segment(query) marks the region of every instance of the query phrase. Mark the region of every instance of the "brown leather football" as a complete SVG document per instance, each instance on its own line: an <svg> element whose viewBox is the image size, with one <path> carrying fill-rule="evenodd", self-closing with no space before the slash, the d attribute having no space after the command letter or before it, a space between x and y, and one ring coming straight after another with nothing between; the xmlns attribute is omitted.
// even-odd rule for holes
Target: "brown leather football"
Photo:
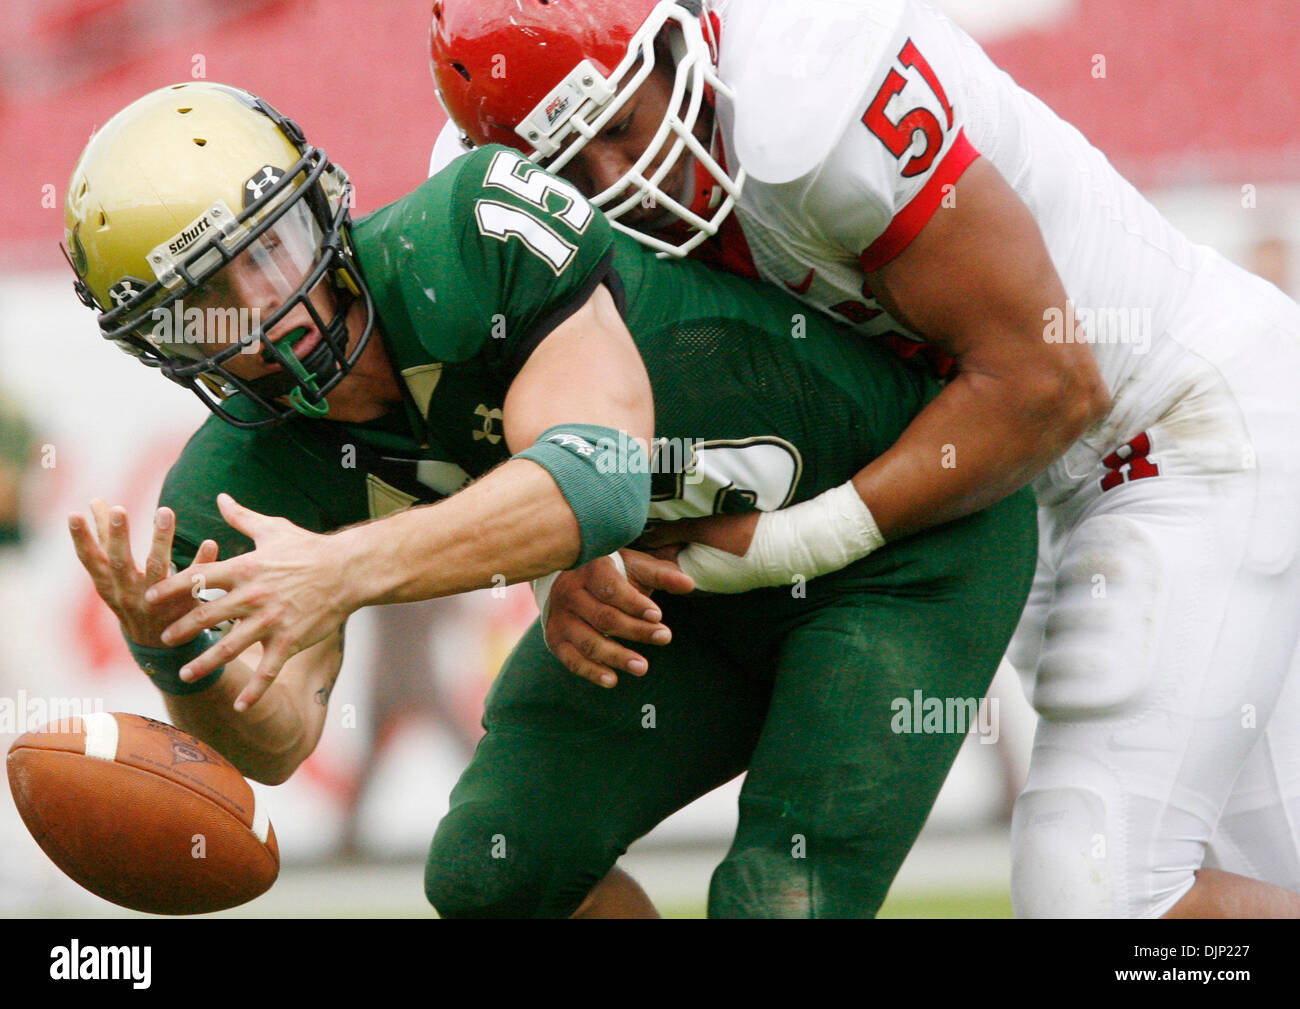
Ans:
<svg viewBox="0 0 1300 1009"><path fill-rule="evenodd" d="M62 720L17 739L8 752L7 773L15 802L24 822L43 850L68 876L102 898L130 909L160 914L199 914L236 906L265 893L279 874L279 853L273 828L251 789L237 769L207 744L167 723L126 713L96 713Z"/></svg>

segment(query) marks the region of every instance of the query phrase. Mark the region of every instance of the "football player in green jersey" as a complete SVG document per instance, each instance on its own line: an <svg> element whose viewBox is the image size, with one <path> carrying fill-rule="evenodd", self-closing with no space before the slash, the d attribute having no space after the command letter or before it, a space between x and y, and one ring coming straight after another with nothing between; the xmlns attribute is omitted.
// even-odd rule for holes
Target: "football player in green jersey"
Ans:
<svg viewBox="0 0 1300 1009"><path fill-rule="evenodd" d="M161 90L131 105L98 132L73 173L67 210L68 255L106 336L199 395L214 412L169 472L143 572L129 555L125 511L95 502L96 533L73 517L76 550L178 724L213 743L254 779L284 781L318 743L348 615L364 605L427 598L542 576L608 556L635 540L646 525L749 509L822 508L829 523L859 520L842 500L847 479L890 443L939 388L925 373L800 312L783 293L688 262L662 262L614 233L577 192L500 146L476 150L399 201L350 225L346 179L289 121L247 93L204 82ZM642 893L612 867L630 842L697 796L748 769L736 841L710 887L712 915L863 915L874 913L923 821L969 725L901 716L905 706L982 697L1023 606L1036 545L1032 503L1020 494L994 508L868 555L812 582L733 595L645 597L645 622L666 638L654 665L604 691L566 672L533 625L501 672L486 703L485 737L457 787L430 851L425 890L444 916L650 913ZM667 562L627 551L642 586L689 592L691 582Z"/></svg>

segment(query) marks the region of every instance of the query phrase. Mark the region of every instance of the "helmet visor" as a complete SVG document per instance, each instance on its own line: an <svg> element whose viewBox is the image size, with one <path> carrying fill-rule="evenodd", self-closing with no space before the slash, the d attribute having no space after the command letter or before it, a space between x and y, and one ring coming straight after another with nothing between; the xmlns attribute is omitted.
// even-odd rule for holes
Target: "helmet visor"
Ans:
<svg viewBox="0 0 1300 1009"><path fill-rule="evenodd" d="M173 264L164 264L159 274L169 293L145 314L135 333L166 357L194 361L212 359L225 360L234 353L259 354L261 336L278 309L293 299L319 262L322 237L319 226L305 204L298 200L271 224L249 236L249 229L241 226L232 234L219 236L180 270Z"/></svg>

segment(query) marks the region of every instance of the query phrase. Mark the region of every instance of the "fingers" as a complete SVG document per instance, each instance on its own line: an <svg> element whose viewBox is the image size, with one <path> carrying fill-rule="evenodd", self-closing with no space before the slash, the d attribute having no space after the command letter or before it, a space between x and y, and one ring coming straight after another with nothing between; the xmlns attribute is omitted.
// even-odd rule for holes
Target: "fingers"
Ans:
<svg viewBox="0 0 1300 1009"><path fill-rule="evenodd" d="M215 559L216 544L205 540L205 545L212 543L209 553L205 555L202 546L190 566L183 571L162 579L150 587L145 594L145 601L151 605L168 602L185 595L192 595L197 584L204 589L217 588L229 590L234 586L237 575L234 565L238 559L234 558L215 563L207 557Z"/></svg>
<svg viewBox="0 0 1300 1009"><path fill-rule="evenodd" d="M139 575L131 555L126 510L120 507L111 508L101 499L92 499L91 507L96 533L92 533L82 515L74 514L69 516L69 529L78 559L90 574L101 597L115 608L124 597L132 591Z"/></svg>
<svg viewBox="0 0 1300 1009"><path fill-rule="evenodd" d="M230 620L246 617L254 612L240 592L231 592L216 599L205 602L189 610L168 626L161 634L161 639L166 646L175 647L190 641L202 631ZM167 597L163 596L150 604L158 608L167 602Z"/></svg>
<svg viewBox="0 0 1300 1009"><path fill-rule="evenodd" d="M93 518L95 522L98 541L102 547L106 547L109 538L108 529L108 504L101 499L95 498L90 501Z"/></svg>
<svg viewBox="0 0 1300 1009"><path fill-rule="evenodd" d="M692 576L699 591L729 594L739 593L776 584L782 584L781 580L773 581L764 567L752 558L738 556L730 552L699 543L694 543L680 553L677 559L679 565Z"/></svg>
<svg viewBox="0 0 1300 1009"><path fill-rule="evenodd" d="M654 525L644 531L637 541L638 545L648 548L652 548L688 542L690 538L690 532L696 519L683 519L675 521Z"/></svg>
<svg viewBox="0 0 1300 1009"><path fill-rule="evenodd" d="M651 591L660 590L673 594L686 594L694 590L694 581L671 560L659 558L640 551L625 549L621 553L630 579L644 589ZM675 557L678 548L660 548L672 550Z"/></svg>
<svg viewBox="0 0 1300 1009"><path fill-rule="evenodd" d="M548 625L559 634L561 628L574 630L559 636L572 639L577 628L584 628L583 639L590 635L598 639L610 637L643 644L666 645L671 641L671 630L658 620L649 620L629 616L624 612L586 596L575 601L576 605L558 609L552 606L552 617ZM645 611L659 617L658 610Z"/></svg>
<svg viewBox="0 0 1300 1009"><path fill-rule="evenodd" d="M235 700L234 707L237 712L243 712L258 702L274 682L284 664L290 656L287 648L273 643L268 643L255 673Z"/></svg>
<svg viewBox="0 0 1300 1009"><path fill-rule="evenodd" d="M663 645L671 641L671 632L662 622L661 610L621 574L612 562L603 558L578 572L568 573L557 580L551 590L546 630L549 640L571 642L581 650L598 649L608 658L622 657L611 664L638 675L642 672L625 665L629 661L645 662L641 657L612 643L604 644L606 636L646 644Z"/></svg>
<svg viewBox="0 0 1300 1009"><path fill-rule="evenodd" d="M617 683L618 677L613 668L589 658L567 641L561 641L551 645L551 651L564 665L569 671L603 688L613 688Z"/></svg>
<svg viewBox="0 0 1300 1009"><path fill-rule="evenodd" d="M580 571L581 577L559 578L552 590L551 602L552 608L558 604L567 608L584 607L585 611L582 615L591 622L596 610L589 604L588 600L616 610L639 621L648 621L656 625L662 616L660 610L649 597L640 591L608 559L602 558ZM613 626L597 628L608 633L617 633Z"/></svg>
<svg viewBox="0 0 1300 1009"><path fill-rule="evenodd" d="M108 562L95 537L91 532L83 516L77 514L69 515L69 529L78 560L91 576L98 592L102 595L109 584Z"/></svg>
<svg viewBox="0 0 1300 1009"><path fill-rule="evenodd" d="M762 513L756 510L744 513L681 520L655 526L643 533L637 544L647 550L679 543L703 543L741 557L747 553Z"/></svg>
<svg viewBox="0 0 1300 1009"><path fill-rule="evenodd" d="M266 635L268 627L267 622L241 621L219 641L183 667L178 674L183 681L192 682L212 673L218 668L236 659L250 646L260 641Z"/></svg>
<svg viewBox="0 0 1300 1009"><path fill-rule="evenodd" d="M212 563L217 559L219 552L219 545L213 540L208 539L201 543L195 556L191 563L190 569L197 565Z"/></svg>
<svg viewBox="0 0 1300 1009"><path fill-rule="evenodd" d="M246 510L233 499L229 494L219 493L216 499L219 511L226 522L239 531L247 534L250 531L246 528L245 515Z"/></svg>
<svg viewBox="0 0 1300 1009"><path fill-rule="evenodd" d="M145 567L145 584L151 585L165 577L169 568L175 521L174 513L169 508L159 508L155 514L153 538Z"/></svg>
<svg viewBox="0 0 1300 1009"><path fill-rule="evenodd" d="M129 527L126 510L120 507L110 507L99 498L90 502L96 533L92 534L83 516L75 513L69 516L69 529L78 559L94 579L105 582L111 579L120 583L139 574L131 556ZM145 575L147 583L155 582L165 575L169 567L176 515L168 508L161 508L156 512L152 542L146 562ZM215 542L204 560L209 562L215 559Z"/></svg>
<svg viewBox="0 0 1300 1009"><path fill-rule="evenodd" d="M602 687L615 687L619 671L642 677L650 665L643 656L612 639L616 638L644 644L665 645L671 641L671 631L663 623L661 610L622 574L611 560L603 558L557 579L551 590L545 634L548 648L572 672Z"/></svg>
<svg viewBox="0 0 1300 1009"><path fill-rule="evenodd" d="M193 580L198 566L197 556L195 563L184 571L162 579L152 585L146 592L144 597L147 605L154 606L170 605L186 597L192 596L195 584ZM204 565L203 570L209 569L210 565Z"/></svg>
<svg viewBox="0 0 1300 1009"><path fill-rule="evenodd" d="M545 630L548 643L567 643L586 657L613 670L622 670L637 675L644 675L648 667L645 658L611 638L615 637L646 644L665 645L671 641L671 631L664 625L635 621L623 614L606 607L598 609L593 615L584 616L571 610L552 610Z"/></svg>
<svg viewBox="0 0 1300 1009"><path fill-rule="evenodd" d="M115 578L121 582L135 577L138 573L131 555L127 514L125 509L119 506L113 506L107 513L108 529L107 540L105 545L110 570Z"/></svg>
<svg viewBox="0 0 1300 1009"><path fill-rule="evenodd" d="M556 607L553 601L546 629L546 641L551 651L570 671L603 687L614 687L620 671L643 677L648 671L649 665L645 657L614 640L610 636L657 645L667 645L671 640L671 631L662 624L639 620L583 594L578 596L578 607Z"/></svg>
<svg viewBox="0 0 1300 1009"><path fill-rule="evenodd" d="M241 505L230 494L222 493L217 496L218 507L222 516L229 525L256 541L259 535L271 529L278 520L274 517L263 515Z"/></svg>

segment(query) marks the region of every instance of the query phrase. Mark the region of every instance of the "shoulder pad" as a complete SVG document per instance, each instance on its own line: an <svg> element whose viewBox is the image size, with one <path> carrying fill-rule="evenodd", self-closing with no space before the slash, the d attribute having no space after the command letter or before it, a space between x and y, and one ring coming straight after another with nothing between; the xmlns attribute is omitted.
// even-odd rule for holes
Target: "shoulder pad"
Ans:
<svg viewBox="0 0 1300 1009"><path fill-rule="evenodd" d="M903 15L905 0L804 0L796 5L785 0L760 0L730 7L721 38L720 74L735 91L734 137L737 159L749 175L766 184L783 184L806 176L825 160L861 106L867 88L892 53L890 46Z"/></svg>
<svg viewBox="0 0 1300 1009"><path fill-rule="evenodd" d="M432 151L428 175L433 176L462 155L474 149L453 121L449 120L440 131Z"/></svg>

